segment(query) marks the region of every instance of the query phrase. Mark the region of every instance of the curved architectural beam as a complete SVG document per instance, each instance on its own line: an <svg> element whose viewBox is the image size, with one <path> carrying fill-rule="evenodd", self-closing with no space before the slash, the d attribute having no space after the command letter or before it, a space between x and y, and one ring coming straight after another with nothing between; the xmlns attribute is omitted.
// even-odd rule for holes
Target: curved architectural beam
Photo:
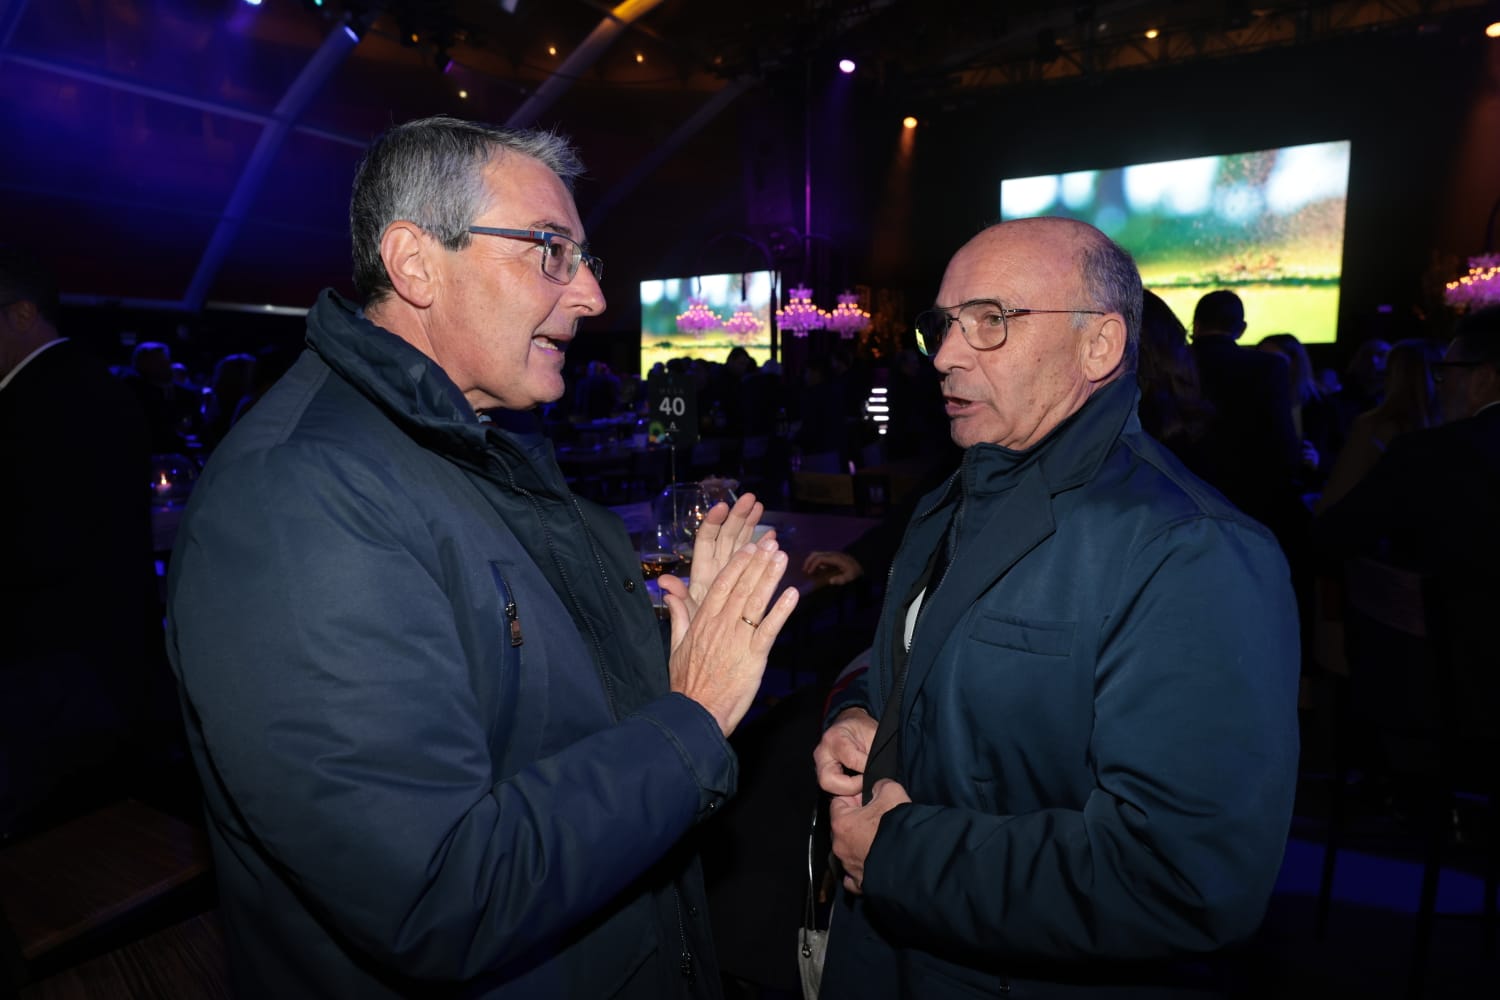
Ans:
<svg viewBox="0 0 1500 1000"><path fill-rule="evenodd" d="M559 98L570 88L573 81L588 70L630 24L657 6L662 0L625 0L611 10L562 64L507 120L506 124L511 127L530 127Z"/></svg>
<svg viewBox="0 0 1500 1000"><path fill-rule="evenodd" d="M657 169L687 141L695 135L735 99L756 82L753 78L743 77L727 84L713 95L709 100L659 144L607 193L594 208L585 223L586 231L596 230L610 210L628 195L643 180Z"/></svg>
<svg viewBox="0 0 1500 1000"><path fill-rule="evenodd" d="M250 156L202 256L184 299L186 307L193 312L202 308L209 290L263 187L267 173L303 111L358 43L358 38L340 26L335 26L283 95Z"/></svg>

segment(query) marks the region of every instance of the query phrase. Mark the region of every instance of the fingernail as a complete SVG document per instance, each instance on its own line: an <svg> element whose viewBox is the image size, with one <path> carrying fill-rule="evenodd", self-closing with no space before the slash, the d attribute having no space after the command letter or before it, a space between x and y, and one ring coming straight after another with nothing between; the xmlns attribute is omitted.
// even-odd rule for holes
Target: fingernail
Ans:
<svg viewBox="0 0 1500 1000"><path fill-rule="evenodd" d="M778 547L775 538L763 537L758 543L759 547L764 550L769 551L775 550Z"/></svg>
<svg viewBox="0 0 1500 1000"><path fill-rule="evenodd" d="M773 556L773 561L778 565L784 565L788 559L787 554L783 551L779 551Z"/></svg>

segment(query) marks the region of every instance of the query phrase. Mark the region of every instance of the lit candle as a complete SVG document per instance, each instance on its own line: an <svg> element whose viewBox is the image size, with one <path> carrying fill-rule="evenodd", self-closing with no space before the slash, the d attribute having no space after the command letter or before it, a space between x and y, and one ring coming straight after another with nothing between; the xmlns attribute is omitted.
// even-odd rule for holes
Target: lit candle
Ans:
<svg viewBox="0 0 1500 1000"><path fill-rule="evenodd" d="M158 480L152 484L153 490L158 497L163 498L167 498L171 493L174 485L169 481L165 472L161 472Z"/></svg>

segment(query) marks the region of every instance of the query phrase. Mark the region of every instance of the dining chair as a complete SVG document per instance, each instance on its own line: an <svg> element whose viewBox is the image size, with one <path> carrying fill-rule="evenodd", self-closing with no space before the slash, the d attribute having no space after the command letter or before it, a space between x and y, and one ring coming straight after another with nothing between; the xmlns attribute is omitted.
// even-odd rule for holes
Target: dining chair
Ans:
<svg viewBox="0 0 1500 1000"><path fill-rule="evenodd" d="M1487 839L1481 939L1486 956L1494 955L1497 920L1497 876L1500 872L1500 699L1492 618L1500 603L1500 583L1455 580L1420 574L1369 558L1347 562L1344 574L1344 637L1349 676L1348 706L1336 741L1336 762L1323 864L1315 915L1315 936L1321 941L1327 930L1338 853L1346 830L1346 798L1353 753L1353 734L1361 724L1373 734L1394 779L1409 793L1410 824L1422 856L1422 875L1406 996L1421 997L1436 917L1463 916L1437 912L1436 903L1443 862L1453 835L1456 797L1477 798L1483 805Z"/></svg>

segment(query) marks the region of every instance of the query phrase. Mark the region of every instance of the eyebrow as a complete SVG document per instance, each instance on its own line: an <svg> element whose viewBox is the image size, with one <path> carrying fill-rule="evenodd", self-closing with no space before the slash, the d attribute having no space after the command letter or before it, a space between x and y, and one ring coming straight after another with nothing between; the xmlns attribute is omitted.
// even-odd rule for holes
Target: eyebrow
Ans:
<svg viewBox="0 0 1500 1000"><path fill-rule="evenodd" d="M577 241L577 238L568 224L549 219L534 221L526 228L550 231Z"/></svg>
<svg viewBox="0 0 1500 1000"><path fill-rule="evenodd" d="M951 306L946 306L934 304L932 308L944 312L961 310L969 306L984 303L995 305L1002 308L1006 308L1001 300L996 297L987 296L968 299Z"/></svg>

